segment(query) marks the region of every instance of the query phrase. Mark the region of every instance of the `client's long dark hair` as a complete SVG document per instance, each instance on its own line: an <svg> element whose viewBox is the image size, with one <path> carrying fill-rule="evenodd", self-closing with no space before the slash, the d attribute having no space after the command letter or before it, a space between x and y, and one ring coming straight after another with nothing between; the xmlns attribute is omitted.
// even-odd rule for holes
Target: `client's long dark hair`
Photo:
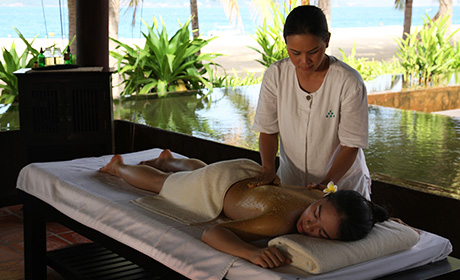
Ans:
<svg viewBox="0 0 460 280"><path fill-rule="evenodd" d="M356 191L348 190L341 190L327 195L327 200L332 203L338 213L342 218L339 227L339 240L346 241L355 241L364 238L371 230L376 222L382 222L388 219L388 212L383 208L369 201Z"/></svg>

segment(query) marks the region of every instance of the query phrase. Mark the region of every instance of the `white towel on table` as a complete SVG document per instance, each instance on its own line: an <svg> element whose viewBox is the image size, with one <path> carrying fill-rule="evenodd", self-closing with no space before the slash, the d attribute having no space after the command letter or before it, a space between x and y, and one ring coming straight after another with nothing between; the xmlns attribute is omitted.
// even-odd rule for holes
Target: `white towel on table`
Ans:
<svg viewBox="0 0 460 280"><path fill-rule="evenodd" d="M292 262L291 265L313 274L318 274L327 272L381 257L387 255L409 249L419 241L420 237L418 233L409 227L393 221L387 221L385 222L376 224L373 230L364 238L357 241L349 242L321 239L298 234L286 235L275 238L269 241L269 246L275 246L286 253Z"/></svg>

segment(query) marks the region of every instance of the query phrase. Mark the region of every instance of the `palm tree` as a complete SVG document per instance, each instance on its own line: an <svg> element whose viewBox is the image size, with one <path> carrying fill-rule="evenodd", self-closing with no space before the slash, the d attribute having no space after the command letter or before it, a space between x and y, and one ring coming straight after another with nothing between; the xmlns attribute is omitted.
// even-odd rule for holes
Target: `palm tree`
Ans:
<svg viewBox="0 0 460 280"><path fill-rule="evenodd" d="M192 20L192 23L193 37L196 38L199 36L199 25L198 14L198 10L197 1L195 0L190 0L190 4Z"/></svg>
<svg viewBox="0 0 460 280"><path fill-rule="evenodd" d="M68 0L68 4L67 2L68 8L68 12L69 32L69 40L71 40L76 34L76 10L75 5L76 5L75 1L77 0ZM75 54L76 52L77 44L77 40L74 40L72 47L71 45L71 51L72 49Z"/></svg>
<svg viewBox="0 0 460 280"><path fill-rule="evenodd" d="M440 5L439 8L438 12L436 14L433 18L433 20L438 20L436 19L442 18L447 15L449 17L447 25L447 34L449 34L452 21L453 9L453 0L439 0Z"/></svg>
<svg viewBox="0 0 460 280"><path fill-rule="evenodd" d="M400 9L404 9L404 25L403 34L402 38L405 39L410 32L411 28L412 10L412 4L413 0L395 0L395 8ZM433 18L434 21L447 15L449 16L447 33L449 33L452 20L453 0L438 0L439 4L439 10Z"/></svg>
<svg viewBox="0 0 460 280"><path fill-rule="evenodd" d="M192 19L192 23L193 37L196 38L199 36L199 30L198 11L197 0L190 0L191 16L193 17ZM140 2L142 2L145 0L130 0L128 4L129 7L133 8L133 20L132 24L134 27L137 8L139 6ZM119 3L119 0L111 0L114 1L118 1Z"/></svg>
<svg viewBox="0 0 460 280"><path fill-rule="evenodd" d="M400 10L404 9L404 24L402 38L404 40L406 39L408 34L410 34L411 30L412 10L412 6L413 0L395 0L395 8Z"/></svg>
<svg viewBox="0 0 460 280"><path fill-rule="evenodd" d="M243 25L240 12L239 9L238 1L236 0L220 0L222 5L224 6L224 9L227 16L227 17L231 23L232 22L236 21L237 23L237 27L242 30L244 29ZM251 0L252 5L259 5L258 2L261 4L266 1L255 0ZM264 6L260 5L260 7L264 9L266 5L266 2Z"/></svg>

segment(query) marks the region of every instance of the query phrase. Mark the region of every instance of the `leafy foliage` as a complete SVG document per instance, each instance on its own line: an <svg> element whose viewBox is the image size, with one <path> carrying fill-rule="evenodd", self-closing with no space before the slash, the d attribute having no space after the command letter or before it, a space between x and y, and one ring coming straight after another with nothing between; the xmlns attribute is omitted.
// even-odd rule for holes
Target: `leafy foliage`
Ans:
<svg viewBox="0 0 460 280"><path fill-rule="evenodd" d="M9 104L17 101L18 95L18 88L17 77L13 73L18 70L22 68L32 68L38 54L38 51L33 52L31 45L16 28L15 30L19 35L22 40L26 43L27 47L21 55L18 55L14 42L14 40L10 49L11 50L6 50L3 46L2 48L3 58L0 62L0 80L5 84L0 84L0 88L2 89L0 97L0 103ZM32 57L28 60L29 54L32 53ZM31 41L33 42L36 37Z"/></svg>
<svg viewBox="0 0 460 280"><path fill-rule="evenodd" d="M459 46L454 47L450 42L452 37L459 29L447 36L446 36L448 16L434 21L427 16L424 19L424 25L420 31L416 30L412 34L408 34L405 40L397 38L397 42L399 47L397 56L401 59L401 64L404 70L404 76L406 81L410 81L416 85L427 85L439 83L443 79L446 74L450 74L459 69L460 62L459 53Z"/></svg>
<svg viewBox="0 0 460 280"><path fill-rule="evenodd" d="M338 48L342 55L342 61L346 63L351 67L358 71L361 75L364 80L371 80L380 75L389 74L396 74L401 73L402 69L401 65L397 59L393 58L393 62L387 62L383 60L382 61L368 60L368 58L356 58L356 51L355 44L354 44L350 55L348 57L343 50Z"/></svg>
<svg viewBox="0 0 460 280"><path fill-rule="evenodd" d="M262 81L262 76L257 77L255 72L251 73L247 71L245 76L241 75L240 77L236 72L234 68L233 70L234 74L233 76L226 76L222 86L229 87L245 86L249 85L260 84Z"/></svg>
<svg viewBox="0 0 460 280"><path fill-rule="evenodd" d="M269 26L267 23L267 18L265 18L262 27L257 27L256 34L253 38L254 38L262 49L262 50L253 47L249 47L257 52L262 55L262 60L255 60L258 62L268 68L271 64L281 59L288 57L286 46L283 36L283 27L285 23L286 15L290 13L290 9L284 3L284 14L281 10L279 5L273 1L269 3L273 16L273 25ZM296 7L294 4L291 8L291 10Z"/></svg>
<svg viewBox="0 0 460 280"><path fill-rule="evenodd" d="M144 94L154 91L162 95L169 91L181 91L194 89L207 88L212 91L213 85L212 81L217 79L213 76L215 71L210 71L211 67L221 66L211 61L221 54L209 53L199 53L202 48L215 38L207 40L199 38L191 39L189 28L191 17L170 39L163 21L161 30L159 30L157 20L153 16L153 24L150 26L144 22L148 29L148 33L143 35L146 40L144 48L135 45L132 47L112 38L110 39L118 44L117 49L122 49L121 52L111 51L110 54L117 59L117 72L123 76L124 91L120 95Z"/></svg>

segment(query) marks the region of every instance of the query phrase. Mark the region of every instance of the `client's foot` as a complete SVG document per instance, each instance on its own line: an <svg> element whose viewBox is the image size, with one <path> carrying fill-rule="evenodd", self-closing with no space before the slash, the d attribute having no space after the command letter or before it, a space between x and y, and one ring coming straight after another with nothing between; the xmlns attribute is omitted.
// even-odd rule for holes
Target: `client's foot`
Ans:
<svg viewBox="0 0 460 280"><path fill-rule="evenodd" d="M164 149L166 150L163 150L160 154L159 158L162 159L167 159L174 158L174 157L172 153L169 149Z"/></svg>
<svg viewBox="0 0 460 280"><path fill-rule="evenodd" d="M105 173L110 174L115 176L119 176L118 172L118 168L120 164L124 164L123 158L121 155L117 154L118 155L114 155L109 163L105 166L99 169L99 171Z"/></svg>
<svg viewBox="0 0 460 280"><path fill-rule="evenodd" d="M170 159L174 159L174 157L170 150L168 149L164 149L160 154L158 158L153 159L145 161L142 161L138 164L143 165L147 165L158 169L163 170L165 166L163 165L164 161Z"/></svg>

